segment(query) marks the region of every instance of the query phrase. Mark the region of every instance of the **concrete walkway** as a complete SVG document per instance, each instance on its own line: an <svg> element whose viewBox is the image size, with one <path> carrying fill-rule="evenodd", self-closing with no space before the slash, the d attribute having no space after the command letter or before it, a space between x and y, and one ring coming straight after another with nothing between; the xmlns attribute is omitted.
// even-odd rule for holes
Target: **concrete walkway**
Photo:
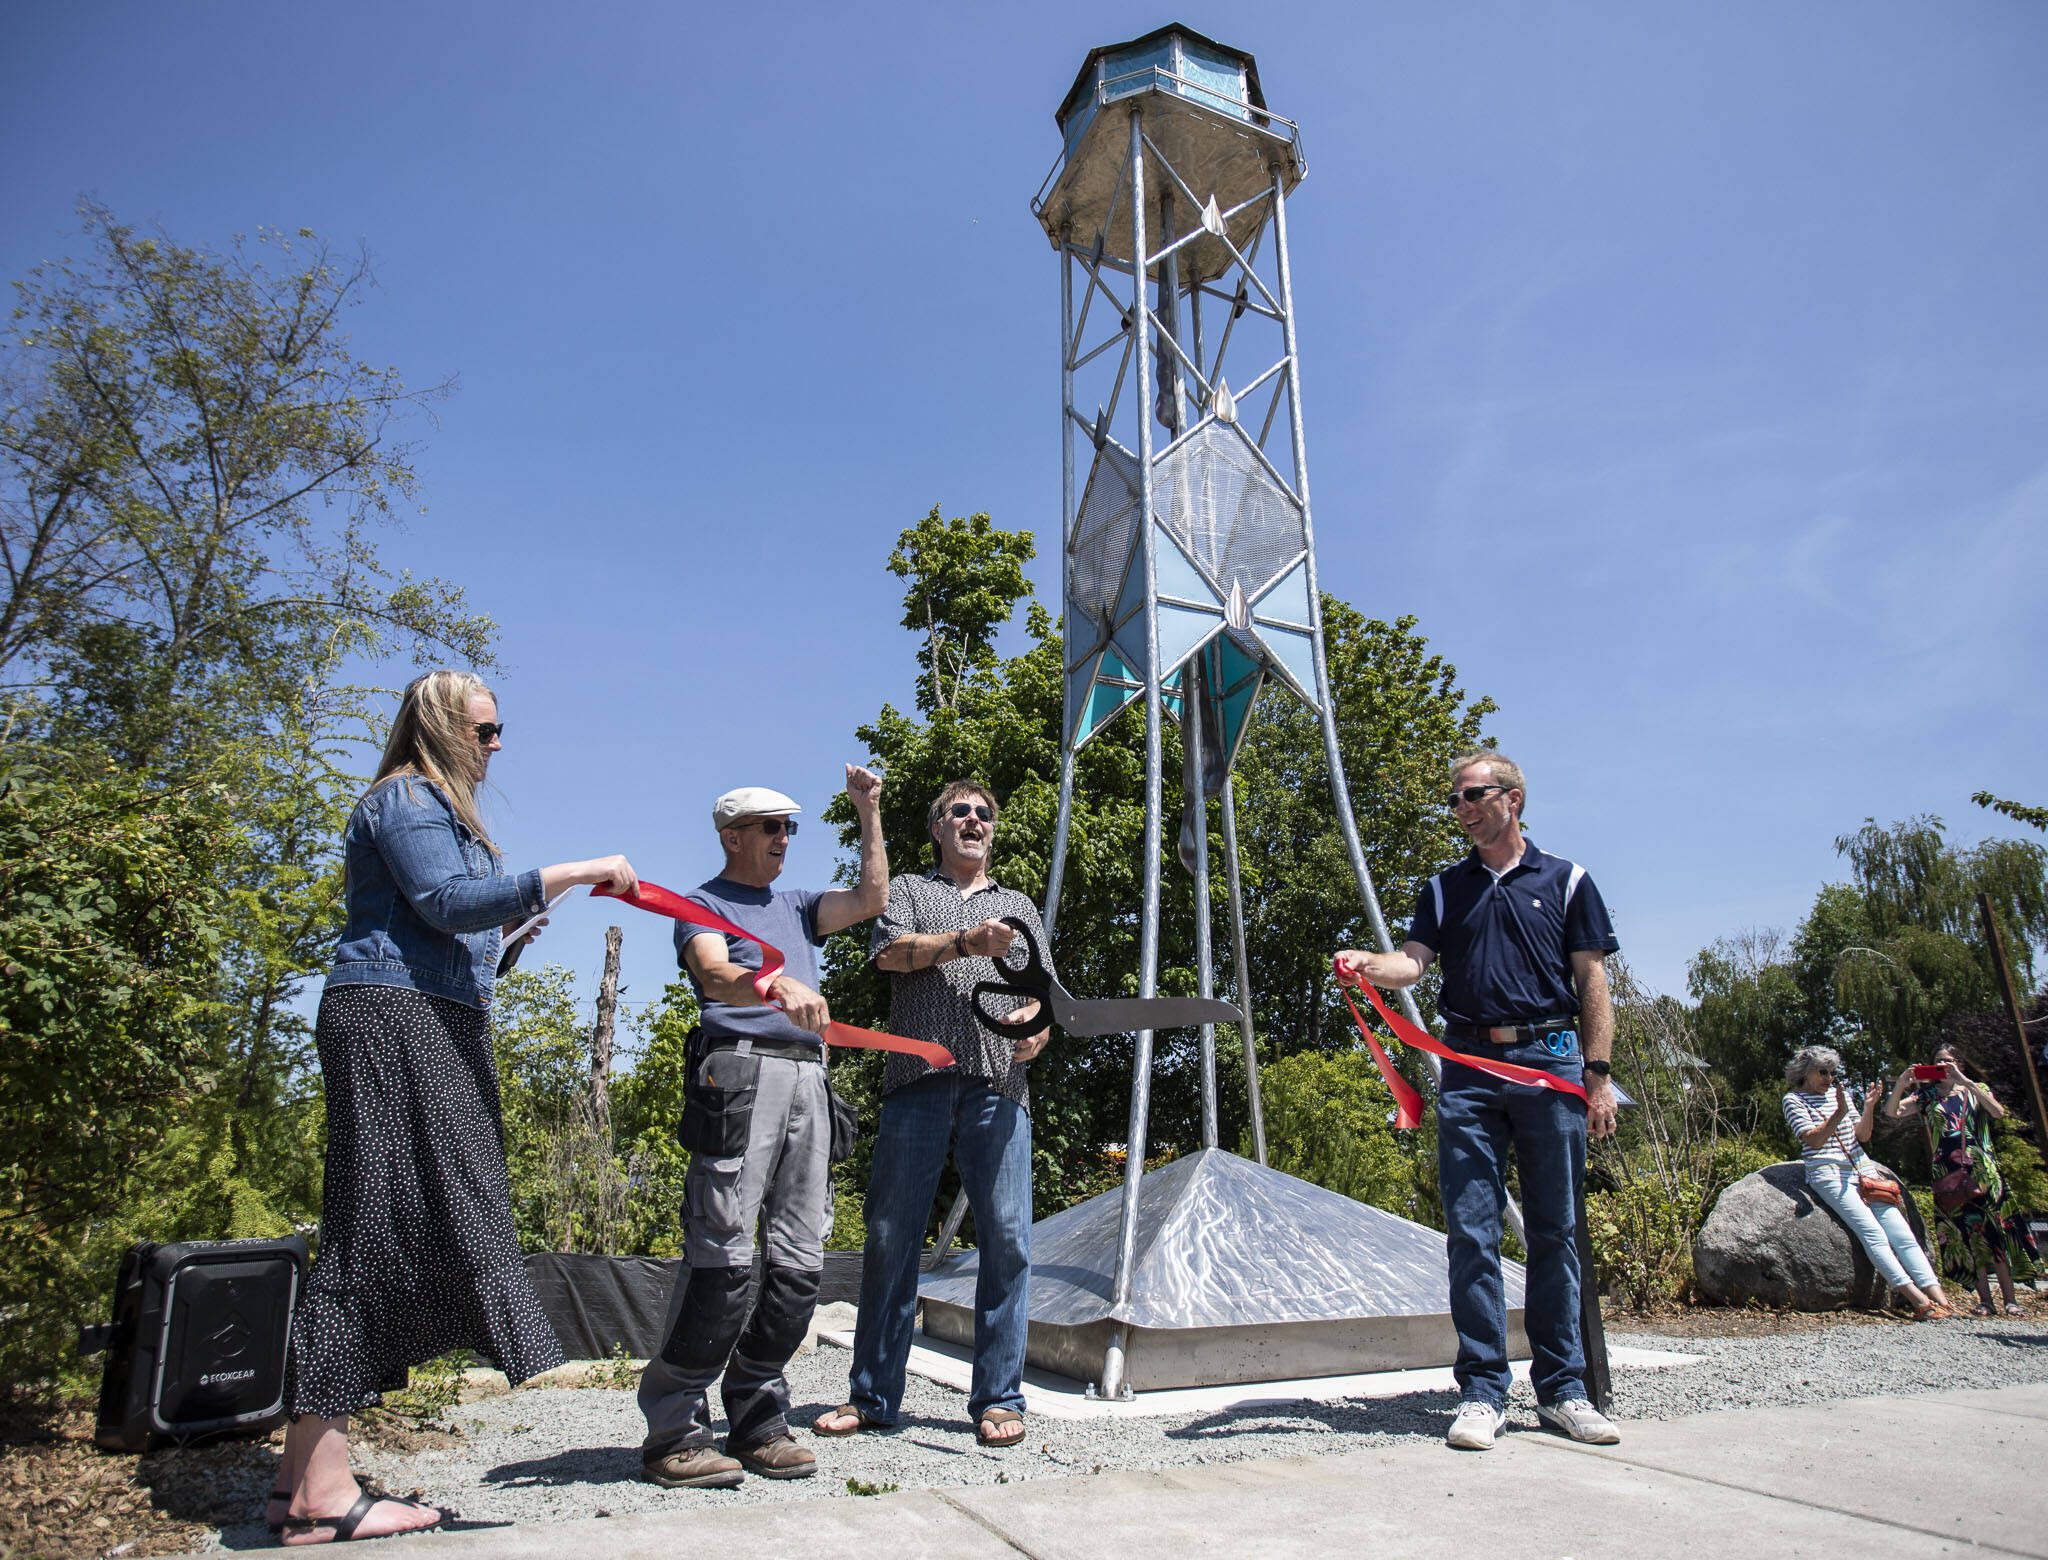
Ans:
<svg viewBox="0 0 2048 1560"><path fill-rule="evenodd" d="M1622 1446L1590 1449L1538 1431L1510 1431L1490 1454L1457 1454L1438 1444L1412 1444L1319 1459L1277 1459L723 1510L681 1491L673 1513L436 1535L379 1546L379 1555L464 1560L469 1556L673 1560L678 1554L810 1557L859 1554L891 1557L1025 1555L1044 1560L1170 1560L1363 1553L1388 1556L1719 1557L1821 1553L1864 1560L1981 1551L2048 1558L2048 1384L2003 1389L1722 1412L1681 1420L1624 1425Z"/></svg>

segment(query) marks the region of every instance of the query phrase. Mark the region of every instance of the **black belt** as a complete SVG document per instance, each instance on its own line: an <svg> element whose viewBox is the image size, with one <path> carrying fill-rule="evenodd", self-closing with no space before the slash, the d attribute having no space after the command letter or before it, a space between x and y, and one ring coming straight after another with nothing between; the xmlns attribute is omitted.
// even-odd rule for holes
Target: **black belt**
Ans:
<svg viewBox="0 0 2048 1560"><path fill-rule="evenodd" d="M1453 1039L1480 1040L1499 1045L1539 1042L1545 1035L1561 1030L1576 1030L1579 1020L1575 1013L1520 1021L1516 1023L1496 1026L1481 1026L1461 1024L1447 1024L1446 1037Z"/></svg>
<svg viewBox="0 0 2048 1560"><path fill-rule="evenodd" d="M749 1047L748 1054L802 1062L822 1063L824 1059L824 1045L769 1038L753 1038L711 1037L704 1043L703 1054L725 1051L737 1051L743 1043Z"/></svg>

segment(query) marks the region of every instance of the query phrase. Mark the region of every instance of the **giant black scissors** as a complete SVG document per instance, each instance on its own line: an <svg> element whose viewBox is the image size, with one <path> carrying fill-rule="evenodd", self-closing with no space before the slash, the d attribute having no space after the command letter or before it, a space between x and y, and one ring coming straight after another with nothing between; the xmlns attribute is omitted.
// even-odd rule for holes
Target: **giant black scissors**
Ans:
<svg viewBox="0 0 2048 1560"><path fill-rule="evenodd" d="M1044 960L1043 953L1031 928L1019 917L1001 918L1018 935L1008 953L995 959L1002 979L978 983L970 994L978 1016L992 1031L1009 1038L1027 1038L1045 1026L1047 1016L1070 1036L1085 1037L1116 1033L1186 1027L1218 1022L1236 1023L1240 1015L1234 1005L1216 999L1163 997L1093 1000L1076 1000L1058 984ZM1025 1019L992 1013L984 1003L991 996L1032 999L1040 1002L1041 1012ZM1024 958L1021 968L1009 962L1020 942Z"/></svg>

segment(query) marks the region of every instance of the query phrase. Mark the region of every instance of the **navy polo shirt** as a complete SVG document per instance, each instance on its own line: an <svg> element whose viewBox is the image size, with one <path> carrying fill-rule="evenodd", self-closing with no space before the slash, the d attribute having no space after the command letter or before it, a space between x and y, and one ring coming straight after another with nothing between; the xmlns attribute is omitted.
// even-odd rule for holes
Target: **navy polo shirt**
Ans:
<svg viewBox="0 0 2048 1560"><path fill-rule="evenodd" d="M1407 940L1431 949L1444 968L1439 1010L1448 1023L1491 1027L1578 1013L1579 1005L1570 957L1576 951L1616 952L1619 945L1600 893L1584 868L1525 843L1523 858L1497 881L1476 852L1422 884Z"/></svg>

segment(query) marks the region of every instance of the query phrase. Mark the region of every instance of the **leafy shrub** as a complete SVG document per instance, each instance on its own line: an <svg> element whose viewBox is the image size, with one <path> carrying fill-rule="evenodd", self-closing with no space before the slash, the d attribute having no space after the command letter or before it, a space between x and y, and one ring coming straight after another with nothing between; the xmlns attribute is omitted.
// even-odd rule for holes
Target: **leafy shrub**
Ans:
<svg viewBox="0 0 2048 1560"><path fill-rule="evenodd" d="M1433 1113L1418 1130L1397 1134L1389 1122L1393 1104L1370 1056L1362 1050L1333 1053L1302 1051L1260 1069L1269 1163L1275 1169L1431 1227L1443 1227L1435 1179ZM1249 1157L1253 1149L1248 1136L1240 1151Z"/></svg>

